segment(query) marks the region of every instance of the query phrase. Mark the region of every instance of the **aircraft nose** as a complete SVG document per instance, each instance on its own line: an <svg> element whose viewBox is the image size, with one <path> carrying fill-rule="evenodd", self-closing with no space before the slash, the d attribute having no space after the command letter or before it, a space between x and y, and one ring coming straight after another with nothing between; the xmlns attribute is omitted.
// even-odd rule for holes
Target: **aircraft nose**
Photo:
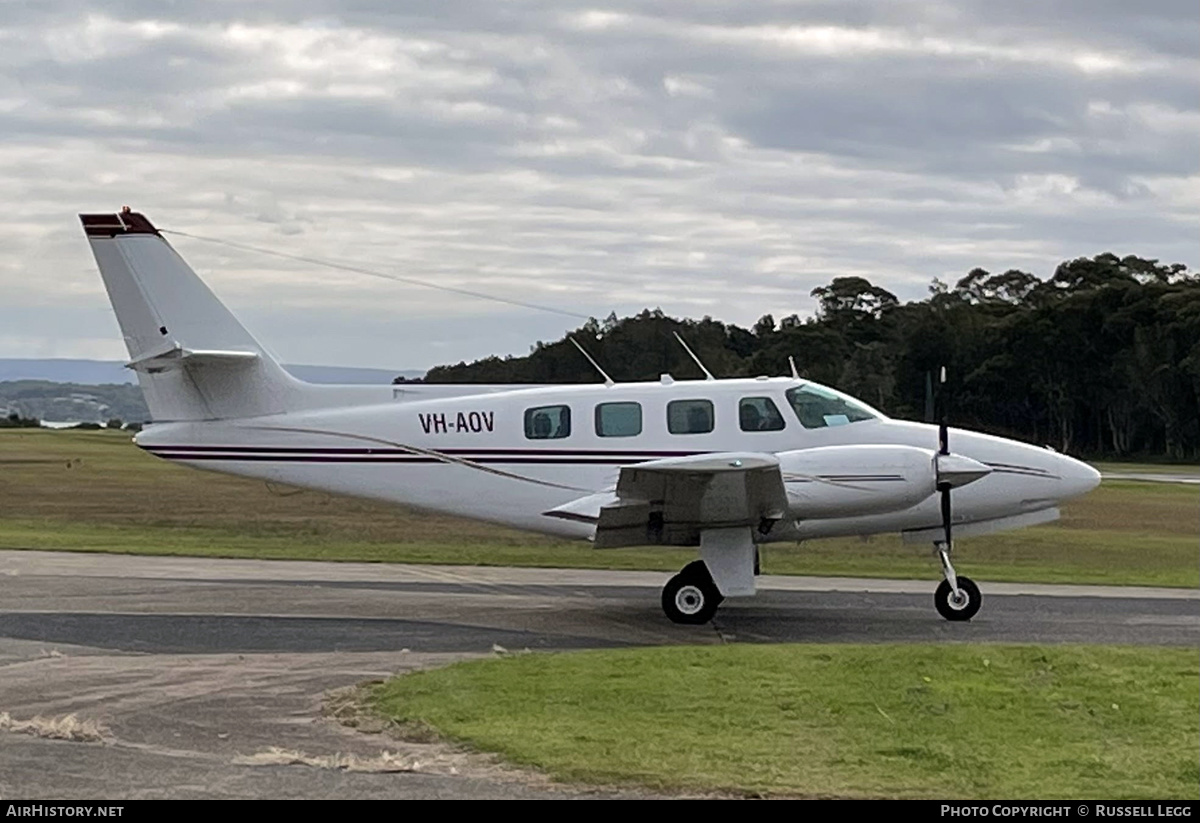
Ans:
<svg viewBox="0 0 1200 823"><path fill-rule="evenodd" d="M1101 474L1095 468L1084 462L1061 454L1058 458L1057 472L1064 486L1062 498L1071 498L1085 494L1096 488L1101 480Z"/></svg>

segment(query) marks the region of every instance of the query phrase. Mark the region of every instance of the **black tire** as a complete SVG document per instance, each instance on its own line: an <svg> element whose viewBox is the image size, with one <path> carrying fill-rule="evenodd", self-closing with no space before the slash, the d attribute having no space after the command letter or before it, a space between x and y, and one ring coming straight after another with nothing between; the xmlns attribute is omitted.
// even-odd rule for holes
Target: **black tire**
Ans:
<svg viewBox="0 0 1200 823"><path fill-rule="evenodd" d="M700 625L710 621L723 599L714 583L703 561L695 561L669 580L663 590L661 600L663 611L671 621L679 624Z"/></svg>
<svg viewBox="0 0 1200 823"><path fill-rule="evenodd" d="M951 621L968 621L974 617L980 609L982 601L982 595L977 585L969 577L957 576L957 583L964 598L963 602L956 603L952 596L952 590L948 581L943 580L936 590L934 598L937 610L942 617Z"/></svg>

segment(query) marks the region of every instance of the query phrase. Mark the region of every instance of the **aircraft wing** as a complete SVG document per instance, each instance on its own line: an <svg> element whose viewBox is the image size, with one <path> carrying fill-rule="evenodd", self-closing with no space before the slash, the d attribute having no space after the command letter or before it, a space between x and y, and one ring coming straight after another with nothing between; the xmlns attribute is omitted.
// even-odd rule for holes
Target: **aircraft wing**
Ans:
<svg viewBox="0 0 1200 823"><path fill-rule="evenodd" d="M548 516L591 522L596 524L595 545L598 549L640 545L696 546L701 543L701 532L706 530L753 527L765 530L787 514L788 502L778 460L774 455L749 452L725 452L655 460L622 467L615 491L585 496L544 513Z"/></svg>

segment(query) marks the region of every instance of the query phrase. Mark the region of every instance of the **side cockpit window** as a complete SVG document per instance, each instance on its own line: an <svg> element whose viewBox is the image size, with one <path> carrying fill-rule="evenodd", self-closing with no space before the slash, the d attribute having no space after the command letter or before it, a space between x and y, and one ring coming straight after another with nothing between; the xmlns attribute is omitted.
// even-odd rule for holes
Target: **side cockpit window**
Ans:
<svg viewBox="0 0 1200 823"><path fill-rule="evenodd" d="M807 429L822 428L848 424L867 420L876 419L880 416L868 407L849 397L825 388L810 384L789 389L786 393L787 398L801 424Z"/></svg>
<svg viewBox="0 0 1200 823"><path fill-rule="evenodd" d="M642 430L642 409L640 404L635 402L613 402L598 404L595 409L595 430L597 435L601 437L627 437L639 435Z"/></svg>
<svg viewBox="0 0 1200 823"><path fill-rule="evenodd" d="M568 437L571 432L571 423L570 408L565 405L556 405L526 409L524 416L524 427L526 439L559 439Z"/></svg>
<svg viewBox="0 0 1200 823"><path fill-rule="evenodd" d="M671 434L699 434L712 432L714 428L714 412L713 403L708 400L679 400L668 403L667 410L668 429Z"/></svg>
<svg viewBox="0 0 1200 823"><path fill-rule="evenodd" d="M768 397L749 397L740 399L739 406L739 424L742 431L778 431L785 428L785 421L772 399Z"/></svg>

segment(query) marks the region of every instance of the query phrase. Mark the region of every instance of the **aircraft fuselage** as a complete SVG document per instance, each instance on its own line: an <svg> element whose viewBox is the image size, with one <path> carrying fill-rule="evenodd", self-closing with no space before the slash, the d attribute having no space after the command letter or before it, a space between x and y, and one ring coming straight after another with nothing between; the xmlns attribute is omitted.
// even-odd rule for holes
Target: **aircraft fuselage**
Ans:
<svg viewBox="0 0 1200 823"><path fill-rule="evenodd" d="M788 377L545 387L409 400L401 389L378 387L379 402L233 420L155 423L136 437L138 445L161 457L200 468L412 506L565 537L589 538L593 526L543 514L581 496L613 489L622 466L668 457L725 452L760 452L779 456L791 505L788 518L760 540L783 540L928 529L940 523L937 495L926 491L898 509L854 516L830 516L813 496L829 485L842 497L856 489L873 498L896 494L903 483L894 470L874 470L861 462L824 468L815 486L810 472L789 472L792 454L828 446L872 444L937 449L937 426L894 420L817 384ZM954 492L954 524L969 524L1044 512L1095 487L1099 475L1088 465L1048 449L974 432L950 429L954 453L984 463L992 472ZM855 404L867 419L802 419L789 402L787 390L806 385ZM712 410L703 432L673 433L670 428L688 428L676 412L706 405ZM746 405L761 407L767 397L779 414L767 428L747 430ZM604 434L600 406L617 413L617 434ZM536 418L545 408L554 410L549 424ZM363 402L365 387L354 388L355 402ZM639 412L637 426L630 423L634 408Z"/></svg>

